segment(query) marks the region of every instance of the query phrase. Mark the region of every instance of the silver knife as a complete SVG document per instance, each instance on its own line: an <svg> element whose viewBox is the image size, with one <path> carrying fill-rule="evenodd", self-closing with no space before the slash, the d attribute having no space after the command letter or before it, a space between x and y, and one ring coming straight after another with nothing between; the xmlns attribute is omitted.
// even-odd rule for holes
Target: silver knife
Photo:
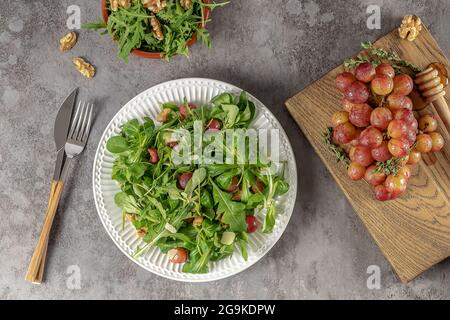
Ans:
<svg viewBox="0 0 450 320"><path fill-rule="evenodd" d="M53 178L53 180L59 181L65 160L65 153L64 148L67 138L70 126L73 110L75 103L78 88L75 88L69 95L62 104L57 114L54 127L54 138L57 151L57 157Z"/></svg>

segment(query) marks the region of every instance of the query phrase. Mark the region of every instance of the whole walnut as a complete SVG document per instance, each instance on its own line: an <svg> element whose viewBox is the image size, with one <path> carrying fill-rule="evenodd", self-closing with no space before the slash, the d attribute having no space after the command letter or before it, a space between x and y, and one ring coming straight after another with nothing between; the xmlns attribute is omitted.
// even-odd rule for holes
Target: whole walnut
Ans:
<svg viewBox="0 0 450 320"><path fill-rule="evenodd" d="M192 5L192 0L180 0L180 5L186 10L188 10Z"/></svg>
<svg viewBox="0 0 450 320"><path fill-rule="evenodd" d="M166 0L141 0L142 5L154 13L157 13L164 9L166 6L167 5Z"/></svg>
<svg viewBox="0 0 450 320"><path fill-rule="evenodd" d="M412 15L408 15L403 18L403 19L402 23L398 30L399 30L399 36L403 39L407 39L408 41L412 41L416 39L419 33L422 29L422 23L420 17Z"/></svg>

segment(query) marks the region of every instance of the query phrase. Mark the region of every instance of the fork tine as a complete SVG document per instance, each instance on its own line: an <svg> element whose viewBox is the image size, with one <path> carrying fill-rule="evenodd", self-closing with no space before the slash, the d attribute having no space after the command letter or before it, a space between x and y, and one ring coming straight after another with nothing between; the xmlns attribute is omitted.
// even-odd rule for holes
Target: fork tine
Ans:
<svg viewBox="0 0 450 320"><path fill-rule="evenodd" d="M94 106L92 102L90 105L89 113L88 114L88 118L86 126L82 139L82 140L85 144L87 140L88 139L91 127L92 118L93 114L93 110Z"/></svg>
<svg viewBox="0 0 450 320"><path fill-rule="evenodd" d="M80 113L77 119L76 126L73 134L71 138L74 139L76 139L80 131L80 130L82 123L83 116L86 108L86 103L84 102L83 101Z"/></svg>
<svg viewBox="0 0 450 320"><path fill-rule="evenodd" d="M81 119L80 120L81 122L80 129L78 132L76 137L75 137L77 141L81 141L83 136L86 129L87 119L89 112L90 108L90 104L88 103L86 103L86 105L83 111L84 111Z"/></svg>
<svg viewBox="0 0 450 320"><path fill-rule="evenodd" d="M81 104L83 102L79 101L75 114L72 120L71 127L68 136L70 138L72 137L78 120L79 112L80 114Z"/></svg>

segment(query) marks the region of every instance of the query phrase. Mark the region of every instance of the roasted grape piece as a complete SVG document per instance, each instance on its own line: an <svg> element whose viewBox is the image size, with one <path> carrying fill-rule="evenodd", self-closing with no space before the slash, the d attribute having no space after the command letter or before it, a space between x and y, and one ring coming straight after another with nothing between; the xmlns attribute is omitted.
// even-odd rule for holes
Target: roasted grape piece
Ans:
<svg viewBox="0 0 450 320"><path fill-rule="evenodd" d="M383 131L386 130L390 122L393 118L392 112L387 108L383 107L376 107L372 112L370 117L370 121L371 125L378 129Z"/></svg>
<svg viewBox="0 0 450 320"><path fill-rule="evenodd" d="M365 173L364 178L368 183L374 186L380 185L381 184L385 181L386 177L386 176L383 172L379 172L377 171L377 167L374 165L371 166L367 168Z"/></svg>
<svg viewBox="0 0 450 320"><path fill-rule="evenodd" d="M418 125L419 129L423 132L428 133L436 131L438 127L438 123L434 116L430 114L425 114L427 115L424 115L419 118Z"/></svg>
<svg viewBox="0 0 450 320"><path fill-rule="evenodd" d="M335 127L341 124L345 123L349 121L349 113L345 111L337 111L332 115L331 124L332 122L332 127Z"/></svg>
<svg viewBox="0 0 450 320"><path fill-rule="evenodd" d="M333 142L337 143L338 144L346 144L352 141L355 137L356 133L356 128L349 122L345 122L347 123L340 124L333 129Z"/></svg>
<svg viewBox="0 0 450 320"><path fill-rule="evenodd" d="M402 158L408 155L409 151L409 142L405 139L399 138L396 138L389 140L388 145L389 150L393 157L400 158Z"/></svg>
<svg viewBox="0 0 450 320"><path fill-rule="evenodd" d="M366 127L370 125L370 121L371 115L373 109L367 104L356 104L358 105L354 105L349 115L349 119L351 123L357 127Z"/></svg>
<svg viewBox="0 0 450 320"><path fill-rule="evenodd" d="M355 75L356 79L362 82L367 83L371 82L374 78L376 76L376 72L375 67L371 64L373 63L365 62L358 65L355 70Z"/></svg>
<svg viewBox="0 0 450 320"><path fill-rule="evenodd" d="M370 95L370 93L368 87L363 83L359 81L355 81L347 87L344 93L345 98L351 102L357 104L361 104L365 103L368 99Z"/></svg>
<svg viewBox="0 0 450 320"><path fill-rule="evenodd" d="M431 151L433 146L433 144L431 136L428 134L419 134L416 139L415 148L418 151L422 153L427 153Z"/></svg>
<svg viewBox="0 0 450 320"><path fill-rule="evenodd" d="M391 93L393 89L394 84L392 78L386 75L382 74L377 74L371 83L371 88L374 93L381 96L385 96Z"/></svg>
<svg viewBox="0 0 450 320"><path fill-rule="evenodd" d="M353 161L365 167L367 167L371 165L374 161L373 156L372 158L371 150L368 148L360 146L356 146L354 150L352 155Z"/></svg>
<svg viewBox="0 0 450 320"><path fill-rule="evenodd" d="M440 151L443 147L445 143L443 136L439 133L437 132L433 132L429 134L431 138L432 142L432 146L431 151L436 152Z"/></svg>
<svg viewBox="0 0 450 320"><path fill-rule="evenodd" d="M361 165L361 164L354 162L353 162L349 165L348 170L348 175L351 180L356 181L362 179L364 176L366 171L366 167Z"/></svg>
<svg viewBox="0 0 450 320"><path fill-rule="evenodd" d="M398 94L404 95L405 96L409 95L412 91L414 87L413 79L408 75L406 74L399 74L394 77L393 82L394 86L393 89L393 93Z"/></svg>
<svg viewBox="0 0 450 320"><path fill-rule="evenodd" d="M390 76L388 77L394 78L395 74L395 70L394 69L390 64L386 63L382 63L376 67L376 74L385 75Z"/></svg>
<svg viewBox="0 0 450 320"><path fill-rule="evenodd" d="M336 77L335 81L335 85L337 89L343 93L344 93L347 88L354 82L356 81L356 79L354 75L352 73L348 72L343 72Z"/></svg>
<svg viewBox="0 0 450 320"><path fill-rule="evenodd" d="M383 135L381 131L374 127L369 127L362 131L360 136L358 140L360 145L364 147L373 148L375 148L381 145L383 141Z"/></svg>
<svg viewBox="0 0 450 320"><path fill-rule="evenodd" d="M380 146L376 147L371 150L371 154L375 161L382 162L384 162L392 158L392 156L389 150L388 145L388 141L383 141Z"/></svg>
<svg viewBox="0 0 450 320"><path fill-rule="evenodd" d="M388 108L393 112L398 109L407 109L412 110L413 108L413 104L412 100L408 97L404 95L398 94L390 94L387 98L387 100Z"/></svg>

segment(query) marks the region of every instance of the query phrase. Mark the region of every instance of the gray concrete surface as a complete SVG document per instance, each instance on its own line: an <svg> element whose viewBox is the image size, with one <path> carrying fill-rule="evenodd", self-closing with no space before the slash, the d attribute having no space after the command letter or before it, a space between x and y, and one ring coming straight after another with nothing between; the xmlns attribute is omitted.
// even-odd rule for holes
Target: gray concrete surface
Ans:
<svg viewBox="0 0 450 320"><path fill-rule="evenodd" d="M396 27L404 14L415 13L422 17L446 53L450 54L450 1L385 1L235 0L228 6L215 12L209 25L214 47L209 50L198 44L192 48L190 59L176 57L170 63L132 58L127 66L116 58L114 43L107 37L102 37L91 31L79 31L79 43L70 53L62 54L57 51L57 40L66 32L67 6L74 4L80 6L82 22L95 21L100 15L100 1L85 0L41 1L3 0L0 5L0 248L0 299L93 299L192 299L226 298L235 299L343 299L411 299L450 298L450 260L442 262L409 284L401 284L334 181L284 108L284 101L351 55L357 52L361 41L373 40ZM95 149L104 128L120 107L138 93L158 83L180 77L208 77L230 82L254 94L272 110L286 129L297 156L299 189L295 211L283 237L261 261L241 274L214 283L196 284L179 283L156 276L140 268L125 257L108 237L98 218L93 201L91 182L91 172ZM25 272L42 224L54 162L53 123L60 102L75 85L82 88L81 96L95 101L99 111L87 149L75 165L62 202L62 213L57 216L51 237L45 284L36 287L24 281ZM93 81L83 78L72 68L71 57L76 55L84 56L94 63L98 71ZM382 14L381 30L366 29L367 7L372 4L380 5ZM369 290L366 285L367 269L371 264L381 267L381 289ZM73 291L67 288L67 267L78 264L81 271L81 288Z"/></svg>

